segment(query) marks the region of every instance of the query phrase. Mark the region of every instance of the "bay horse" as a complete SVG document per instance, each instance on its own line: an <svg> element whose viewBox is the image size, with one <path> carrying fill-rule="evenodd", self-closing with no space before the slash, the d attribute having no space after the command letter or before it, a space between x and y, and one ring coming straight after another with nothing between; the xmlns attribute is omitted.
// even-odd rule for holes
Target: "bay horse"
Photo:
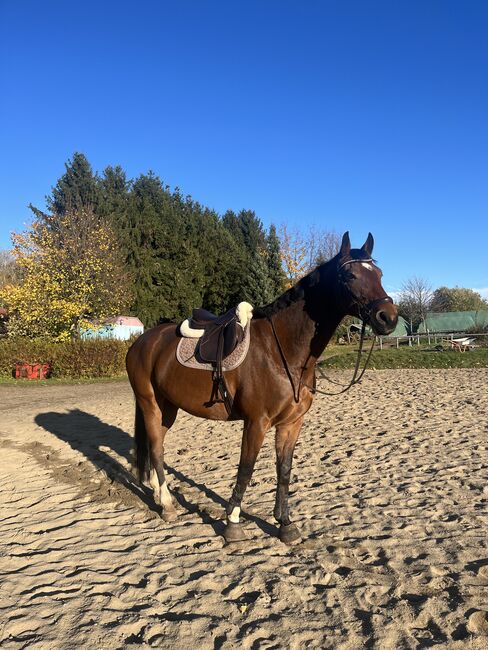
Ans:
<svg viewBox="0 0 488 650"><path fill-rule="evenodd" d="M215 420L244 420L243 433L236 483L226 509L227 521L224 534L227 543L247 538L239 517L243 497L252 475L255 463L266 433L274 426L276 433L277 485L274 516L279 524L279 540L289 544L300 540L299 529L290 521L288 501L290 476L295 445L305 416L313 401L315 381L315 365L343 317L349 315L358 317L369 324L376 335L386 335L395 329L398 318L397 309L380 284L382 273L372 258L374 240L370 232L361 249L352 249L347 231L343 237L339 253L304 277L269 305L257 309L251 322L251 345L244 362L233 370L226 372L226 385L234 400L230 414L221 401L208 401L213 392L212 371L185 367L176 360L176 348L181 337L177 323L164 323L147 331L136 340L127 353L126 368L136 401L135 430L135 459L140 481L148 478L164 520L173 521L177 515L165 478L164 463L164 441L166 434L175 421L178 409L199 417Z"/></svg>

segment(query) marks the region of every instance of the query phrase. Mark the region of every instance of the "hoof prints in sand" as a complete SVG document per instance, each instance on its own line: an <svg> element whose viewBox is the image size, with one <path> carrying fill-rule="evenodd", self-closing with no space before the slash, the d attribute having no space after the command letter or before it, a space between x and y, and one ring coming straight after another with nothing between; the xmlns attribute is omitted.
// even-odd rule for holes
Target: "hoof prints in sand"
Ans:
<svg viewBox="0 0 488 650"><path fill-rule="evenodd" d="M223 500L229 496L238 460L241 426L196 420L182 413L166 440L169 477L180 501L178 521L168 525L159 519L148 492L139 488L129 474L133 401L127 385L32 388L27 392L2 387L10 410L3 413L0 464L0 531L2 587L0 594L0 639L4 648L141 647L187 647L190 642L205 648L361 648L486 647L488 599L487 503L488 497L486 369L444 371L389 371L369 373L363 384L338 399L318 397L307 419L295 456L291 511L303 534L303 543L290 549L278 542L272 516L275 479L272 435L268 433L246 501L249 542L227 547L220 536Z"/></svg>

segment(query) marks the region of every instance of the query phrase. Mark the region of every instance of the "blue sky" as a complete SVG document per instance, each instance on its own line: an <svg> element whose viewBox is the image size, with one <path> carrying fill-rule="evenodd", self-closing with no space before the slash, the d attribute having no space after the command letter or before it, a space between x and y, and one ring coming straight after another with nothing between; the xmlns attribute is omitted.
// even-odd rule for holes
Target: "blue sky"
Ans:
<svg viewBox="0 0 488 650"><path fill-rule="evenodd" d="M75 150L84 152L97 171L110 164L121 164L131 178L152 168L164 181L217 210L253 208L266 225L284 223L302 227L310 224L350 233L354 245L361 245L370 229L376 238L375 254L383 268L385 286L393 291L414 274L426 278L434 287L444 285L488 289L488 3L481 0L339 1L214 1L210 0L69 2L59 0L11 2L0 0L1 105L0 110L0 248L8 247L10 230L20 230L29 219L28 202L41 206Z"/></svg>

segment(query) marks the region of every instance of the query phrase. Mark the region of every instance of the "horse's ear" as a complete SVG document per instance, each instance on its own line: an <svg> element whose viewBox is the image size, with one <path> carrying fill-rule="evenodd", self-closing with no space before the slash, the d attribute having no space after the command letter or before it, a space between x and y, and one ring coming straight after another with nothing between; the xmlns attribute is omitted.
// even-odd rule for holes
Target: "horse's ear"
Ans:
<svg viewBox="0 0 488 650"><path fill-rule="evenodd" d="M371 233L369 233L366 241L364 245L362 246L361 251L365 253L368 257L371 257L374 245L374 239Z"/></svg>
<svg viewBox="0 0 488 650"><path fill-rule="evenodd" d="M350 253L351 247L349 235L348 231L344 233L342 240L340 251L340 255L341 257L345 257L349 255Z"/></svg>

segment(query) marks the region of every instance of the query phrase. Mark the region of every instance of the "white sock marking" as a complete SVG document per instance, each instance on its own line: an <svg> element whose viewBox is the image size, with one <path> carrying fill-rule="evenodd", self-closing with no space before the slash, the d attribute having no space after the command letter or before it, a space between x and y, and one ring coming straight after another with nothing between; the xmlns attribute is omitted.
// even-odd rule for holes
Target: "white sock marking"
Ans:
<svg viewBox="0 0 488 650"><path fill-rule="evenodd" d="M149 483L154 493L154 497L155 501L159 504L161 503L161 492L156 470L153 468L150 470Z"/></svg>
<svg viewBox="0 0 488 650"><path fill-rule="evenodd" d="M160 486L161 501L161 505L165 508L174 509L174 506L171 494L169 490L166 481Z"/></svg>
<svg viewBox="0 0 488 650"><path fill-rule="evenodd" d="M232 523L236 523L237 524L239 523L239 519L240 507L234 507L231 513L228 517L229 521Z"/></svg>

